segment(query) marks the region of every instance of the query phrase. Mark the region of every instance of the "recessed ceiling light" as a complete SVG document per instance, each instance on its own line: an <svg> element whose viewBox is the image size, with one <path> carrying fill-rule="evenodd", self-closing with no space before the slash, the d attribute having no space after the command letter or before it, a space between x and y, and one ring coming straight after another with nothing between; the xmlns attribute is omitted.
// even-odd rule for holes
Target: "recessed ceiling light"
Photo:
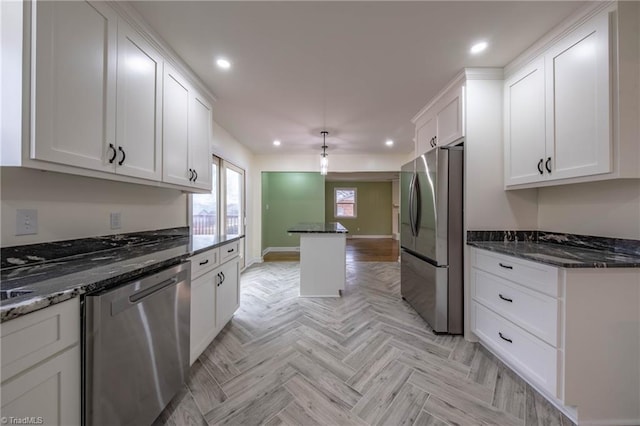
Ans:
<svg viewBox="0 0 640 426"><path fill-rule="evenodd" d="M388 139L390 140L386 140L385 144L387 145L385 146L393 146L394 142L395 141Z"/></svg>
<svg viewBox="0 0 640 426"><path fill-rule="evenodd" d="M225 58L218 58L216 61L216 63L219 68L227 70L228 69L232 66L231 65L230 61Z"/></svg>
<svg viewBox="0 0 640 426"><path fill-rule="evenodd" d="M274 146L280 146L281 144L282 143L278 140L274 140L273 143Z"/></svg>
<svg viewBox="0 0 640 426"><path fill-rule="evenodd" d="M475 44L471 47L470 52L473 54L478 54L482 52L488 47L488 43L483 41L484 42L479 42Z"/></svg>

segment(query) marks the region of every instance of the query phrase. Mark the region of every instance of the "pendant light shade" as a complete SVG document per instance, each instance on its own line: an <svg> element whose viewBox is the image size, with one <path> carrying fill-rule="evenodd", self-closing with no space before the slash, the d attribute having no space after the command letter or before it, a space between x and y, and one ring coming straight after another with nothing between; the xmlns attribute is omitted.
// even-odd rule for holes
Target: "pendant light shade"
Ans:
<svg viewBox="0 0 640 426"><path fill-rule="evenodd" d="M327 147L326 142L326 135L328 135L328 131L322 131L321 133L323 136L323 143L321 156L320 167L320 172L323 176L327 174L328 170L328 158L326 152Z"/></svg>

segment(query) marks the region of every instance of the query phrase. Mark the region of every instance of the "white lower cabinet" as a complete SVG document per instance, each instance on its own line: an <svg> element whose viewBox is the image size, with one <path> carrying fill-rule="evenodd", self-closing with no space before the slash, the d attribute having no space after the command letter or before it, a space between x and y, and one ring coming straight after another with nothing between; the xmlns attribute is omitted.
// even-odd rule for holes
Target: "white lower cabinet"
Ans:
<svg viewBox="0 0 640 426"><path fill-rule="evenodd" d="M640 268L561 268L483 250L471 248L471 328L480 342L570 417L579 424L608 425L640 425L640 338Z"/></svg>
<svg viewBox="0 0 640 426"><path fill-rule="evenodd" d="M237 246L238 242L236 241L194 256L190 259L192 264L191 299L190 352L190 364L194 362L211 343L219 332L232 317L239 306L240 288L239 259L237 249L232 256L227 254L228 248ZM226 256L222 256L223 251Z"/></svg>
<svg viewBox="0 0 640 426"><path fill-rule="evenodd" d="M8 424L80 425L81 379L80 364L80 322L79 299L75 298L15 319L2 324L2 415Z"/></svg>

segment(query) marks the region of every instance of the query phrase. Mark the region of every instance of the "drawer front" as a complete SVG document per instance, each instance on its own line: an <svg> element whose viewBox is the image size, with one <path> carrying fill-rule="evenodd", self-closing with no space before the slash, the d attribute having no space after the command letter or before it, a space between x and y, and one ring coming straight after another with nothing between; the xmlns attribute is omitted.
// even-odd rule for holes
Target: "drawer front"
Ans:
<svg viewBox="0 0 640 426"><path fill-rule="evenodd" d="M477 302L472 302L472 320L474 331L480 340L498 354L518 371L537 383L553 395L557 397L557 375L558 351L554 348L504 319Z"/></svg>
<svg viewBox="0 0 640 426"><path fill-rule="evenodd" d="M558 329L559 307L558 300L549 296L529 289L480 270L473 268L471 276L472 284L472 297L477 301L490 308L497 313L520 326L553 346L558 348Z"/></svg>
<svg viewBox="0 0 640 426"><path fill-rule="evenodd" d="M472 249L472 266L499 276L509 280L555 297L559 297L559 270L555 267L495 253L484 250Z"/></svg>
<svg viewBox="0 0 640 426"><path fill-rule="evenodd" d="M219 265L220 261L219 250L220 249L216 248L199 254L194 256L190 258L191 264L191 274L192 280L212 270Z"/></svg>
<svg viewBox="0 0 640 426"><path fill-rule="evenodd" d="M3 382L20 372L69 347L80 342L80 298L74 298L69 300L3 323L1 328L2 378Z"/></svg>
<svg viewBox="0 0 640 426"><path fill-rule="evenodd" d="M239 255L240 240L239 240L226 244L220 247L220 262L222 263L226 261Z"/></svg>

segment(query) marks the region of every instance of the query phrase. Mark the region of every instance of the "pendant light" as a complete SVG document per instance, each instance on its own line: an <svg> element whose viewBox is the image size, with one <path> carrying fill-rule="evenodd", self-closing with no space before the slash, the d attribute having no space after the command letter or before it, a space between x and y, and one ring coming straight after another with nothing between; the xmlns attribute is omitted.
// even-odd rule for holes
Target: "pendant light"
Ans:
<svg viewBox="0 0 640 426"><path fill-rule="evenodd" d="M320 165L320 172L323 176L327 174L328 170L328 158L326 153L326 149L328 148L326 144L326 135L328 135L328 131L320 131L323 136L323 141L321 158Z"/></svg>

